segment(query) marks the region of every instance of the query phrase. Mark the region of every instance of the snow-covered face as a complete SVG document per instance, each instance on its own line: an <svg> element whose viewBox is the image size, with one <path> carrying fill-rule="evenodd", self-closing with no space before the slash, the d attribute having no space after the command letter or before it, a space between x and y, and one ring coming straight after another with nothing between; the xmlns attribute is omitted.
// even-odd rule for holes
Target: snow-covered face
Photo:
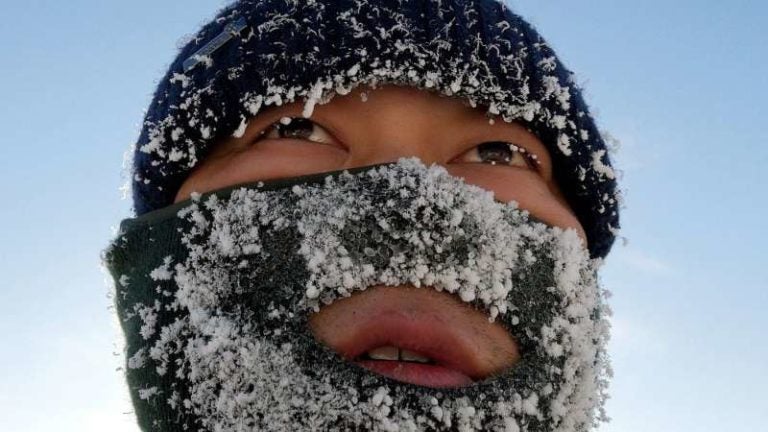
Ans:
<svg viewBox="0 0 768 432"><path fill-rule="evenodd" d="M392 88L368 92L365 103L358 93L318 107L310 121L300 118L301 107L289 106L262 114L233 139L221 145L193 172L176 199L194 198L175 213L140 218L116 244L114 257L146 240L153 256L114 258L112 270L118 283L118 308L126 312L126 334L139 333L129 345L129 381L138 388L139 417L165 426L170 417L211 430L431 430L580 431L589 429L602 415L606 373L607 315L595 277L598 261L590 260L580 226L557 191L546 150L536 138L519 125L489 122L485 116L452 100L406 89ZM307 182L295 176L388 162L396 163ZM200 198L199 193L263 179L268 185L244 187ZM131 300L142 287L156 299ZM155 418L145 412L163 412L163 419ZM281 186L267 180L287 177Z"/></svg>
<svg viewBox="0 0 768 432"><path fill-rule="evenodd" d="M537 137L518 124L490 120L482 111L469 107L457 100L405 87L389 86L364 92L357 90L345 97L338 97L314 109L311 119L302 118L303 104L292 104L268 111L250 122L241 135L219 144L183 185L177 195L177 200L186 199L193 192L205 192L248 182L338 170L394 161L402 157L417 157L424 162L442 165L453 175L492 192L499 201L516 202L538 219L553 226L573 229L584 239L583 229L563 199L554 180L549 153ZM366 360L359 363L389 377L416 384L439 387L461 385L492 375L512 366L520 356L512 335L497 323L491 323L484 314L461 304L452 296L432 291L406 289L408 285L395 289L379 285L365 292L322 309L309 322L318 338L348 358ZM454 366L449 370L431 370L414 361L368 361L372 358L396 359L400 358L431 359L437 355L444 357ZM453 348L446 353L433 342L440 336L445 340L437 345L448 345Z"/></svg>

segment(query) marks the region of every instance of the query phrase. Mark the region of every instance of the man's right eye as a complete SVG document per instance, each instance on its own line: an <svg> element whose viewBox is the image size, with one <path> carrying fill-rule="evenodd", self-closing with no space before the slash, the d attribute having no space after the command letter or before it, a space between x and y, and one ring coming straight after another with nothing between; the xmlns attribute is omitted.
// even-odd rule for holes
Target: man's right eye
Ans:
<svg viewBox="0 0 768 432"><path fill-rule="evenodd" d="M285 117L273 124L261 134L260 138L273 139L297 139L326 144L334 144L335 140L329 132L314 122L306 118L300 117Z"/></svg>

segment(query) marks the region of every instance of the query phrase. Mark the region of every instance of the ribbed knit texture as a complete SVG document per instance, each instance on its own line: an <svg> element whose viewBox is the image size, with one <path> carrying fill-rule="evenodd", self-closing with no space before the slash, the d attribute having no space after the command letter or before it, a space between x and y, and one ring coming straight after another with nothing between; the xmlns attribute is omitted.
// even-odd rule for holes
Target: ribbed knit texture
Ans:
<svg viewBox="0 0 768 432"><path fill-rule="evenodd" d="M151 279L146 269L156 267L168 254L182 258L189 252L180 244L180 234L176 229L179 223L172 218L167 218L152 226L143 224L143 229L128 221L120 229L126 233L118 238L107 252L106 263L116 283L115 300L116 309L125 337L125 349L129 359L142 349L146 349L152 341L144 338L141 329L143 321L135 317L137 305L153 305L160 295L159 291L166 290L174 293L176 289L173 281L156 281ZM131 367L127 364L125 370L127 383L139 425L143 431L158 430L172 432L182 431L176 412L170 409L164 398L141 399L140 391L152 388L163 389L171 388L171 383L176 379L171 374L159 375L153 368ZM172 323L178 317L174 312L166 311L158 316L157 327L163 327Z"/></svg>
<svg viewBox="0 0 768 432"><path fill-rule="evenodd" d="M187 224L183 218L176 217L179 211L191 204L187 200L146 214L139 218L125 220L121 223L119 235L106 251L105 263L115 282L115 307L125 336L126 366L126 378L139 426L146 431L181 432L184 424L196 424L195 418L179 419L179 410L172 410L166 402L170 389L184 390L183 386L174 387L170 384L180 379L173 376L173 370L161 375L151 366L130 364L139 351L152 346L160 335L155 331L147 338L141 328L145 320L137 316L137 311L143 307L167 302L178 289L174 280L160 280L151 278L151 271L168 256L172 256L175 262L184 262L190 250L182 244L181 238ZM226 200L232 191L244 187L257 187L261 191L278 190L298 183L307 185L323 183L326 174L305 176L298 178L239 185L202 195L201 202L213 195ZM189 312L161 309L154 327L158 329L172 324L180 315ZM159 390L164 397L141 398L141 392L153 388ZM188 399L189 395L179 394L180 400ZM363 171L355 169L349 172Z"/></svg>

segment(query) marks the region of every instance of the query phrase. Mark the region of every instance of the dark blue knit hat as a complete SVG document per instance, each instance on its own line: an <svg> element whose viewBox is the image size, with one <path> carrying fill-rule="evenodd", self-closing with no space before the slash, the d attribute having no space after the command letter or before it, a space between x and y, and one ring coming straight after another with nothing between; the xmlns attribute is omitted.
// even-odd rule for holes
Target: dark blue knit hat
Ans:
<svg viewBox="0 0 768 432"><path fill-rule="evenodd" d="M263 107L305 100L305 116L310 116L315 103L324 103L336 94L346 94L356 86L392 84L411 86L463 99L509 121L520 121L537 134L552 154L555 176L568 202L585 228L592 257L604 257L609 251L618 228L617 185L604 142L573 78L539 34L498 0L240 0L225 8L183 48L156 90L134 152L133 193L135 211L138 215L169 205L192 168L205 157L214 142L242 132L248 119L258 114Z"/></svg>

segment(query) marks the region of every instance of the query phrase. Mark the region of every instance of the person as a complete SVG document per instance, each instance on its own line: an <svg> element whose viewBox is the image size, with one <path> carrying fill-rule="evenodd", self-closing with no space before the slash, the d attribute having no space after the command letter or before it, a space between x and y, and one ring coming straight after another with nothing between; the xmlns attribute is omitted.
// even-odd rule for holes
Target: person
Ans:
<svg viewBox="0 0 768 432"><path fill-rule="evenodd" d="M116 306L126 337L127 377L139 424L143 430L437 430L576 431L589 429L606 418L603 408L610 371L606 349L609 313L595 275L618 230L618 192L605 144L571 74L531 26L497 0L239 0L224 9L182 49L155 93L134 152L133 193L136 218L126 219L104 257L116 283Z"/></svg>

